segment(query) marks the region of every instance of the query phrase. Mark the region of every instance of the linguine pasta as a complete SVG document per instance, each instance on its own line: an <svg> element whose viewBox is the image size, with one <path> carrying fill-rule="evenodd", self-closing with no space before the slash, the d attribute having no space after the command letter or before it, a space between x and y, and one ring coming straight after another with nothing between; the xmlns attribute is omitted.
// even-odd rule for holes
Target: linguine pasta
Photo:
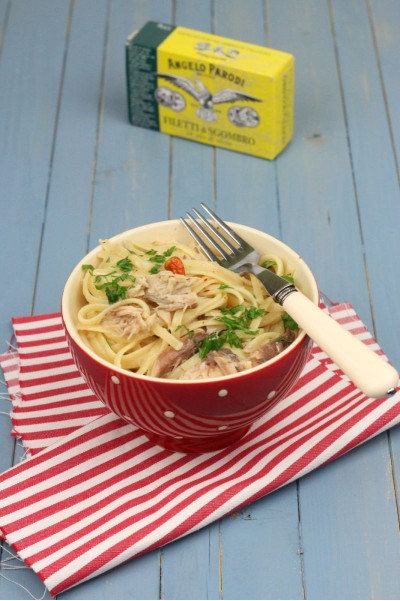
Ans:
<svg viewBox="0 0 400 601"><path fill-rule="evenodd" d="M262 284L253 274L239 275L207 260L198 248L177 242L145 244L134 241L120 245L106 240L101 242L97 265L82 265L82 291L85 301L77 316L79 333L85 343L99 356L116 366L140 374L173 379L199 379L229 375L259 365L285 349L298 334L297 325L268 294ZM294 274L279 256L265 255L260 258L260 264L291 280Z"/></svg>

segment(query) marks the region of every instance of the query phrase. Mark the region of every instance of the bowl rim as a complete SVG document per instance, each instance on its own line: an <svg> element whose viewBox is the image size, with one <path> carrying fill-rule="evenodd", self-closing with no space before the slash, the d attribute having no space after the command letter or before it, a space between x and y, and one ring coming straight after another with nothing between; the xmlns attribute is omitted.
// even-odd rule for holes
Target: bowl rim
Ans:
<svg viewBox="0 0 400 601"><path fill-rule="evenodd" d="M77 272L81 273L81 265L87 263L88 257L96 254L101 248L100 244L89 251L75 266L66 280L61 297L61 314L63 326L67 335L81 351L101 366L119 375L161 385L181 386L196 385L206 385L215 383L230 382L251 375L277 363L300 347L308 336L302 328L296 339L283 351L271 359L255 367L234 374L198 380L187 380L159 378L134 372L112 364L99 356L86 345L80 337L77 329L68 310L67 295ZM308 277L314 298L309 299L318 306L319 300L319 289L315 278L308 265L300 255L289 246L277 238L267 233L252 227L229 221L225 221L232 229L236 227L265 236L284 248L300 262ZM177 218L142 225L119 233L107 239L111 242L117 242L122 238L128 237L131 233L152 228L167 223L172 226L181 223Z"/></svg>

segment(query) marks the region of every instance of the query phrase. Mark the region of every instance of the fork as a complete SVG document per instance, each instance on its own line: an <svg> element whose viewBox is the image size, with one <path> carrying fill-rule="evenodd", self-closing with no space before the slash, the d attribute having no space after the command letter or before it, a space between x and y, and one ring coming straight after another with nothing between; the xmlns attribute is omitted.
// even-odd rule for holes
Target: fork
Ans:
<svg viewBox="0 0 400 601"><path fill-rule="evenodd" d="M198 220L187 212L190 223L181 217L180 220L209 259L237 273L253 273L262 283L274 301L280 304L285 310L321 349L333 360L361 391L369 397L380 398L395 394L399 379L399 375L393 367L335 321L298 290L294 285L270 270L262 267L258 264L260 256L258 252L202 202L202 207L220 228L219 230L195 208L192 209ZM196 231L200 232L203 238Z"/></svg>

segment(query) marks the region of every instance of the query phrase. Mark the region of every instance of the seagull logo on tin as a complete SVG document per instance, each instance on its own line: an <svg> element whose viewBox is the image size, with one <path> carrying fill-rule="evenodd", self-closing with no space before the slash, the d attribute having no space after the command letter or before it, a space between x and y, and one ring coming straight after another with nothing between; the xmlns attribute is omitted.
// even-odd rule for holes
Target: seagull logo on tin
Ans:
<svg viewBox="0 0 400 601"><path fill-rule="evenodd" d="M197 116L206 121L213 121L217 120L217 116L213 108L214 104L229 103L233 103L239 101L244 101L261 102L261 99L239 91L227 88L212 94L202 82L196 79L194 83L185 77L175 75L160 73L155 73L156 77L162 78L179 88L190 94L201 105L196 112Z"/></svg>

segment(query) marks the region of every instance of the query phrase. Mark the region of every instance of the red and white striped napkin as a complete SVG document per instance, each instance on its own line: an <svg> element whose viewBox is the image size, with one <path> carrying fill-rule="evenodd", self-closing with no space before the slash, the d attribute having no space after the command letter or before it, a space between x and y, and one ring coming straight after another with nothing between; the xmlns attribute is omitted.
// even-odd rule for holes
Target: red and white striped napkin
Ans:
<svg viewBox="0 0 400 601"><path fill-rule="evenodd" d="M295 387L286 398L255 424L243 439L224 450L198 455L168 452L151 443L139 430L107 411L89 391L75 368L68 351L59 314L13 319L19 353L7 353L0 358L13 402L12 420L14 432L21 437L30 458L0 475L0 527L7 541L38 574L53 595L108 570L129 559L192 532L307 473L342 454L371 437L400 422L400 392L384 401L366 398L317 347ZM330 314L377 351L383 353L349 304L341 304L329 310Z"/></svg>

